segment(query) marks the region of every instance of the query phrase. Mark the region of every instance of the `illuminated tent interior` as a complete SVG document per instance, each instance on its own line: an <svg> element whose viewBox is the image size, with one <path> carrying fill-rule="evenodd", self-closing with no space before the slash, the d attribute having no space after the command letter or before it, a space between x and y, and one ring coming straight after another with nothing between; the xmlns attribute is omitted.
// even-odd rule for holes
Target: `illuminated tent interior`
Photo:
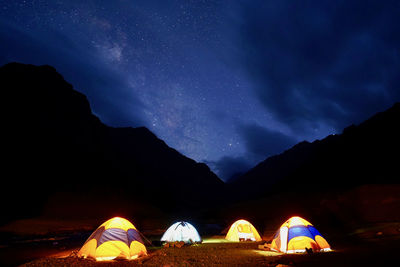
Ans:
<svg viewBox="0 0 400 267"><path fill-rule="evenodd" d="M177 222L171 225L164 234L161 239L162 242L169 242L182 241L186 243L190 243L201 242L201 238L196 229L194 226L187 222L181 221L182 222Z"/></svg>
<svg viewBox="0 0 400 267"><path fill-rule="evenodd" d="M114 217L98 227L87 240L78 253L79 257L87 258L87 257L96 259L98 261L117 259L133 259L148 254L139 233L133 224L124 218Z"/></svg>
<svg viewBox="0 0 400 267"><path fill-rule="evenodd" d="M307 221L302 218L296 216L289 219L279 228L275 234L271 244L271 249L277 251L287 253L297 253L306 252L306 248L315 251L329 251L331 250L329 245L319 232L311 223Z"/></svg>
<svg viewBox="0 0 400 267"><path fill-rule="evenodd" d="M260 241L262 240L258 232L254 226L249 222L245 220L238 220L232 224L225 238L226 239L230 241Z"/></svg>

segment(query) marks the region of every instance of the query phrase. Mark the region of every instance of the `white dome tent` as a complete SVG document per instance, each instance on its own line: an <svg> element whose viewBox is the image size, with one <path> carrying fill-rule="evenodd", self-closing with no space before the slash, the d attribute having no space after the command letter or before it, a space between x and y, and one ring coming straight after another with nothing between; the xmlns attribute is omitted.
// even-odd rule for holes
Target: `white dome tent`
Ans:
<svg viewBox="0 0 400 267"><path fill-rule="evenodd" d="M201 238L194 226L187 222L181 221L177 222L170 226L164 234L161 239L162 242L169 242L182 241L186 243L192 243L201 242Z"/></svg>

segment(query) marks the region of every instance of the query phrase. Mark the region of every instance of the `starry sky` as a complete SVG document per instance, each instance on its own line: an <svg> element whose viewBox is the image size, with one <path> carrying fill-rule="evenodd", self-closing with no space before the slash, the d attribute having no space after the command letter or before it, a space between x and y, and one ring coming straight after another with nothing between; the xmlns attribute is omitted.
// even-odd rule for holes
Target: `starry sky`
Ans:
<svg viewBox="0 0 400 267"><path fill-rule="evenodd" d="M320 139L330 134L340 133L344 127L361 122L377 112L387 109L400 99L400 2L396 0L379 1L363 0L301 0L162 0L158 1L148 0L0 0L0 65L13 61L38 65L48 64L55 67L74 88L87 96L93 111L103 122L111 126L145 126L172 147L194 160L206 163L223 181L244 172L269 156L282 152L300 141Z"/></svg>

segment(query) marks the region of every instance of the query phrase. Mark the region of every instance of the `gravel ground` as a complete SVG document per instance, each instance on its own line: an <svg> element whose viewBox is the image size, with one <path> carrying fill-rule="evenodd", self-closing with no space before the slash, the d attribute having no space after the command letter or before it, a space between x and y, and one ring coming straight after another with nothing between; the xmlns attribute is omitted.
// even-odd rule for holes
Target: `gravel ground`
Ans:
<svg viewBox="0 0 400 267"><path fill-rule="evenodd" d="M148 256L132 261L120 261L98 262L91 260L86 260L73 257L60 258L50 257L32 261L22 266L397 266L398 260L396 253L398 250L398 245L392 244L380 245L372 244L360 247L360 246L323 253L287 255L258 249L258 243L251 242L233 243L221 242L223 243L207 243L179 248L150 248Z"/></svg>
<svg viewBox="0 0 400 267"><path fill-rule="evenodd" d="M224 243L210 243L187 246L180 248L161 248L149 251L149 255L140 259L131 261L121 261L99 262L92 260L85 260L74 257L58 258L45 258L28 263L22 266L113 266L136 266L140 265L151 266L257 266L261 265L266 266L276 266L280 253L262 251L257 249L259 243L252 242L232 243L222 242ZM267 258L266 253L269 255Z"/></svg>

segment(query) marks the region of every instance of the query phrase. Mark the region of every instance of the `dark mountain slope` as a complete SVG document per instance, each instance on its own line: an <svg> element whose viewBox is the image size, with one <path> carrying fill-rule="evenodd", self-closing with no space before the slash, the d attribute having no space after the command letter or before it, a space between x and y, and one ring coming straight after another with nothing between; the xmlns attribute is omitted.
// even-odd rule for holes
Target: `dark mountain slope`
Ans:
<svg viewBox="0 0 400 267"><path fill-rule="evenodd" d="M234 197L231 205L221 210L222 216L233 220L238 217L248 218L261 228L265 226L268 233L269 227L274 224L278 227L283 221L292 216L297 215L308 219L320 227L322 232L339 240L349 237L366 238L359 233L367 233L368 237L375 238L378 231L388 238L398 235L398 231L390 228L400 220L400 170L399 166L400 158L400 104L397 103L386 111L379 113L357 126L351 126L345 129L342 134L329 136L311 143L302 142L281 154L269 158L259 164L247 173L229 184L230 195Z"/></svg>
<svg viewBox="0 0 400 267"><path fill-rule="evenodd" d="M326 191L340 189L347 189L357 185L395 183L399 183L400 141L400 103L396 103L393 107L383 112L379 113L357 126L352 125L344 130L342 134L328 136L322 140L318 140L311 143L305 142L300 143L279 155L271 157L262 162L245 174L234 181L231 186L239 192L246 185L251 185L253 195L264 195L276 192L281 192L305 190L306 192L319 190Z"/></svg>
<svg viewBox="0 0 400 267"><path fill-rule="evenodd" d="M60 206L67 210L75 210L77 216L81 211L88 216L95 209L94 216L107 216L117 212L127 213L140 203L148 203L169 212L193 213L200 209L206 209L224 184L205 164L197 163L169 147L146 128L114 128L106 126L92 113L86 97L72 88L55 69L49 66L38 66L10 63L0 68L0 75L2 99L2 120L3 144L2 177L7 186L3 186L1 201L8 204L3 213L8 219L39 214L45 206ZM208 198L199 202L197 195L203 191L207 191ZM59 213L64 213L60 207Z"/></svg>

